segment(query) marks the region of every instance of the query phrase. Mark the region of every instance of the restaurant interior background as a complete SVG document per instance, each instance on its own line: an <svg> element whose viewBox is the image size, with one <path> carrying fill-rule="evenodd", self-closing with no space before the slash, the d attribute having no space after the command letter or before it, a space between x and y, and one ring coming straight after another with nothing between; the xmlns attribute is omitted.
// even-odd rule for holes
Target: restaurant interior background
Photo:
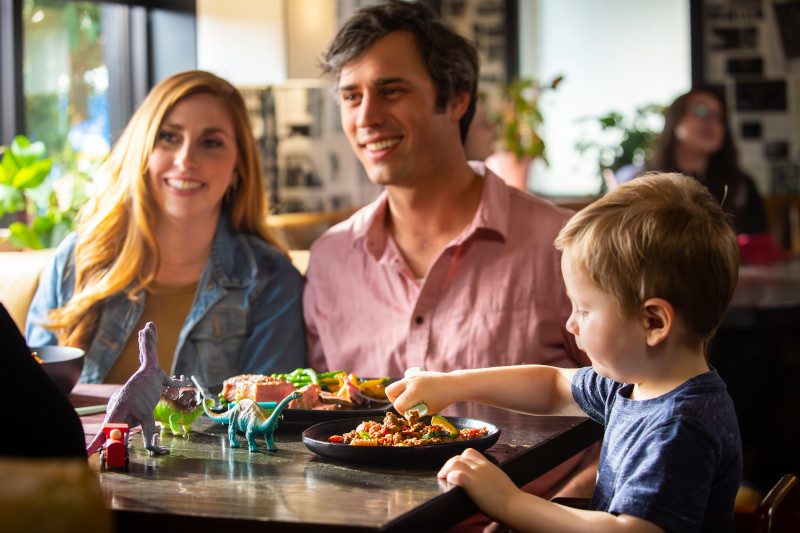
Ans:
<svg viewBox="0 0 800 533"><path fill-rule="evenodd" d="M347 145L326 83L318 78L317 58L339 25L355 8L377 0L228 0L192 0L89 2L54 0L0 0L0 70L0 142L5 145L19 132L45 142L57 165L51 179L70 172L92 172L151 85L173 72L189 68L208 69L230 80L247 94L263 154L275 212L340 210L359 207L377 195ZM482 59L481 92L487 96L489 111L497 111L503 84L517 75L546 81L562 74L564 79L557 90L544 93L540 101L549 165L538 159L531 167L527 186L534 192L552 197L591 196L601 192L598 145L614 145L621 132L602 132L597 118L614 110L630 118L637 108L650 104L666 105L698 80L723 85L731 105L731 121L743 164L764 194L797 192L800 155L799 49L791 24L797 25L797 0L604 0L428 0L447 20L477 43ZM651 128L657 131L661 123L651 116ZM579 152L578 142L595 146Z"/></svg>
<svg viewBox="0 0 800 533"><path fill-rule="evenodd" d="M18 133L44 142L54 163L50 184L91 181L91 176L150 87L171 73L195 67L213 71L241 88L247 99L263 158L274 213L343 213L364 205L378 194L348 147L328 85L319 79L315 61L343 19L358 7L377 0L130 0L126 1L0 0L0 143L7 146ZM482 61L481 87L490 108L498 106L503 85L517 75L546 81L562 74L565 81L541 99L549 167L538 161L531 167L527 188L558 201L578 204L602 192L598 149L578 151L579 142L605 146L619 141L619 132L601 132L597 118L614 110L631 117L637 108L649 104L666 105L698 81L723 86L731 110L730 123L739 148L741 162L775 211L777 243L800 253L798 170L800 163L800 0L456 0L428 0L445 19L476 42ZM795 412L788 420L788 440L780 444L780 465L771 465L770 477L786 464L798 474L795 450L800 449L800 429ZM800 402L796 392L782 396L794 411ZM798 372L797 356L780 369ZM759 453L765 456L779 444L769 441ZM0 229L18 218L7 214L0 221Z"/></svg>

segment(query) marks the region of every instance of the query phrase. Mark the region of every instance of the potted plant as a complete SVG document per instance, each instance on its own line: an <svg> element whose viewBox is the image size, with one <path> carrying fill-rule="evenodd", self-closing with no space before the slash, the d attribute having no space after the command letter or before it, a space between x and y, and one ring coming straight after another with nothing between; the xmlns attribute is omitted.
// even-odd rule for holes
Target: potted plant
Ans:
<svg viewBox="0 0 800 533"><path fill-rule="evenodd" d="M593 152L598 155L598 172L607 179L601 181L601 194L606 193L608 182L621 168L631 165L643 166L646 160L650 159L655 141L663 128L663 115L666 106L655 104L647 104L636 108L632 116L626 116L616 111L612 111L599 117L590 117L584 120L596 121L600 128L602 138L594 137L589 140L583 139L576 144L576 149L582 154Z"/></svg>
<svg viewBox="0 0 800 533"><path fill-rule="evenodd" d="M41 249L56 246L67 233L74 229L78 210L88 197L89 178L79 173L62 174L58 179L47 179L54 167L52 158L45 158L46 148L43 142L31 143L25 136L19 135L7 146L0 147L0 217L9 213L15 214L15 221L9 225L8 235L0 240L8 240L17 249Z"/></svg>
<svg viewBox="0 0 800 533"><path fill-rule="evenodd" d="M509 184L522 189L527 189L528 168L535 159L540 158L547 164L545 142L541 134L541 127L544 121L539 104L540 98L544 91L556 89L564 76L558 76L548 84L543 86L531 78L523 78L515 79L504 87L501 108L494 118L500 127L500 142L502 149L488 158L486 164Z"/></svg>

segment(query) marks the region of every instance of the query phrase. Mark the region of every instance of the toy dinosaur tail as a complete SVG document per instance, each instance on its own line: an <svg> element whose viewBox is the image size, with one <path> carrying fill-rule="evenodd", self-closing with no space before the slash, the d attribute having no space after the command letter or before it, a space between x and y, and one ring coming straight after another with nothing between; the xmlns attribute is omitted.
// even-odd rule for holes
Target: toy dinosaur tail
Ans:
<svg viewBox="0 0 800 533"><path fill-rule="evenodd" d="M106 439L106 434L101 431L96 434L94 438L91 442L86 448L87 457L89 457L99 450L102 445Z"/></svg>
<svg viewBox="0 0 800 533"><path fill-rule="evenodd" d="M232 409L227 411L224 413L214 413L209 410L209 405L213 405L213 400L206 398L201 388L199 391L202 399L201 403L204 411L210 418L216 421L227 424L229 421L230 413Z"/></svg>

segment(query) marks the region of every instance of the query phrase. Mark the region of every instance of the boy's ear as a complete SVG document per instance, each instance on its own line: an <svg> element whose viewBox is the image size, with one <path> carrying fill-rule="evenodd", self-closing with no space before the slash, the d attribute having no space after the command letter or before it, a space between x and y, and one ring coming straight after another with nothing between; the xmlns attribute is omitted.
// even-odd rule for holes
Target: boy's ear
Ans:
<svg viewBox="0 0 800 533"><path fill-rule="evenodd" d="M648 346L655 346L662 342L669 334L674 326L675 318L674 310L671 304L667 301L661 298L649 298L644 304L643 319L645 323L645 328Z"/></svg>

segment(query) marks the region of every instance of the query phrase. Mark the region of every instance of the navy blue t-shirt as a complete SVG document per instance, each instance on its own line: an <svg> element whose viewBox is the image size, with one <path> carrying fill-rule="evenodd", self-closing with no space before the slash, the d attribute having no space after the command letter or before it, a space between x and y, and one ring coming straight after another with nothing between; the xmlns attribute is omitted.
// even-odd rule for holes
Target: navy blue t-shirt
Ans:
<svg viewBox="0 0 800 533"><path fill-rule="evenodd" d="M590 509L640 517L672 532L689 532L734 531L733 505L742 475L742 453L740 433L733 403L723 381L715 369L695 377L673 390L657 398L641 401L630 400L633 385L618 383L598 375L590 366L579 370L572 380L572 391L576 402L592 419L604 425L605 430L598 471L597 484L590 505Z"/></svg>

